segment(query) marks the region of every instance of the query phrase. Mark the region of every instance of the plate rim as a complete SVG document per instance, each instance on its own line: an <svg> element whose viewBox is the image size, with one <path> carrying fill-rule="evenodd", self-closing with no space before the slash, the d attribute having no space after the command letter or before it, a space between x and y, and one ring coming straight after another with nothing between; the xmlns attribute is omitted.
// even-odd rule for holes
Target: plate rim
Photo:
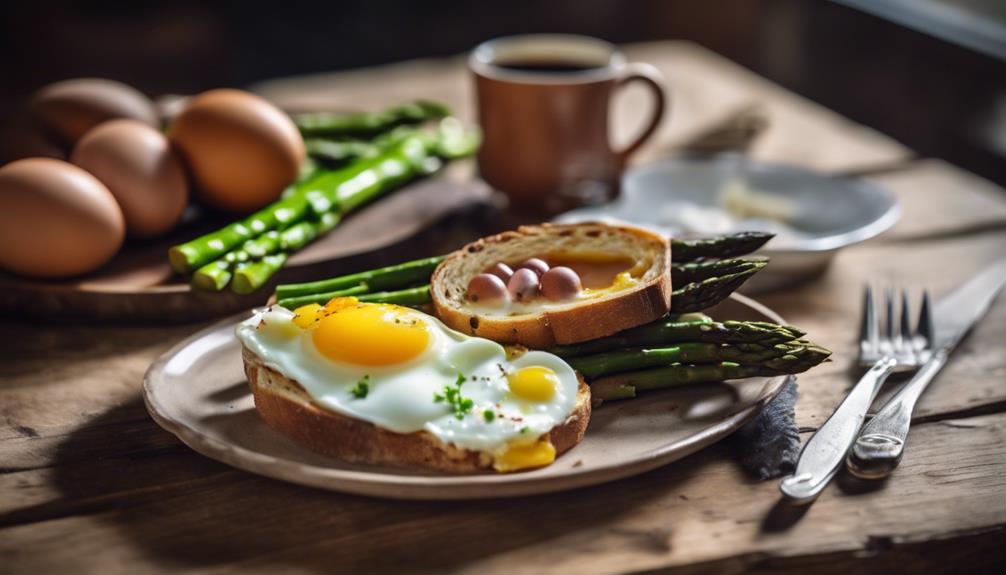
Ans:
<svg viewBox="0 0 1006 575"><path fill-rule="evenodd" d="M760 251L766 255L801 254L831 252L861 243L879 235L893 227L901 218L903 210L900 201L885 188L865 179L823 173L796 165L747 159L744 164L746 169L756 172L773 171L822 180L838 180L847 185L865 190L869 193L883 198L887 206L883 213L871 221L853 230L802 240L795 247L783 249L773 249L770 244ZM667 158L630 168L622 175L621 184L622 190L628 190L628 179L650 172L680 166L698 166L707 167L718 166L728 162L726 156L712 159L682 158ZM580 210L576 209L558 216L557 221L568 213ZM623 220L627 223L634 224L630 221Z"/></svg>
<svg viewBox="0 0 1006 575"><path fill-rule="evenodd" d="M687 456L724 438L751 419L782 390L785 381L793 376L767 377L765 387L756 401L747 407L715 423L681 439L642 454L635 461L606 464L547 478L517 474L500 474L441 476L410 475L373 471L337 469L301 463L268 455L207 436L185 423L166 415L168 411L159 403L153 390L154 379L160 375L168 361L192 343L210 333L248 317L250 309L213 323L180 341L162 354L145 372L143 380L143 400L147 412L156 423L199 454L251 473L302 485L336 491L395 499L422 500L481 499L534 495L585 487L628 477L652 470ZM729 298L781 324L786 323L778 313L753 299L734 293ZM453 492L443 493L443 488L455 488ZM490 487L494 490L488 493L480 491Z"/></svg>

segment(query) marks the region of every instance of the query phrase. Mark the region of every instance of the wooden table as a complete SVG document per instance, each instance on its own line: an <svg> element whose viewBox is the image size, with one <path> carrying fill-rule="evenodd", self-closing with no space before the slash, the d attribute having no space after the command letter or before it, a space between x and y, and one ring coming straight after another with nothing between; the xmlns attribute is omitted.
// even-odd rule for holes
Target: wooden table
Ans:
<svg viewBox="0 0 1006 575"><path fill-rule="evenodd" d="M889 481L872 489L841 481L801 513L778 503L776 481L756 483L740 471L729 441L643 476L573 492L513 500L446 503L383 501L304 488L248 474L196 455L150 421L139 397L145 368L168 347L199 327L97 327L7 323L0 328L0 573L198 571L363 573L375 570L492 573L536 573L669 571L734 573L744 570L814 572L921 570L928 572L990 571L1006 560L1006 303L1004 299L964 345L920 404L903 465ZM988 183L937 160L918 161L902 146L783 90L692 44L668 42L627 47L628 56L660 66L672 85L673 118L642 159L654 158L752 102L765 108L772 126L751 152L757 158L835 172L883 167L886 174L871 178L898 195L906 214L891 234L841 253L828 273L811 284L762 299L836 352L834 361L800 378L802 396L796 414L806 437L824 420L850 385L860 286L869 277L929 286L939 295L1005 252L1006 194ZM376 106L415 97L445 99L470 118L470 87L460 58L266 83L260 90L283 102L330 98L347 107ZM625 133L644 99L631 92L617 109Z"/></svg>

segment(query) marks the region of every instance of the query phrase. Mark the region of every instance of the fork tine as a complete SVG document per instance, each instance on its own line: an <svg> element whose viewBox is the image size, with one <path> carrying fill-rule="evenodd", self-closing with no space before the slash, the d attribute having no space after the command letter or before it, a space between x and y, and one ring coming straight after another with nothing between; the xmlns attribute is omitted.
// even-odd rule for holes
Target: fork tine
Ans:
<svg viewBox="0 0 1006 575"><path fill-rule="evenodd" d="M929 290L924 290L922 303L916 333L924 339L923 347L932 347L934 344L935 331L931 309L931 300Z"/></svg>
<svg viewBox="0 0 1006 575"><path fill-rule="evenodd" d="M884 327L886 338L893 340L895 332L894 311L894 293L892 288L889 287L884 290L885 300L885 325Z"/></svg>
<svg viewBox="0 0 1006 575"><path fill-rule="evenodd" d="M861 350L868 345L870 350L875 353L877 351L879 342L879 327L875 310L872 289L869 283L864 285L863 305L863 309L860 334Z"/></svg>
<svg viewBox="0 0 1006 575"><path fill-rule="evenodd" d="M900 338L902 343L907 348L912 340L912 333L910 315L909 294L907 289L903 289L901 295L902 301L900 321Z"/></svg>
<svg viewBox="0 0 1006 575"><path fill-rule="evenodd" d="M886 353L892 353L894 350L895 338L894 305L894 293L892 288L888 287L884 289L885 309L885 314L884 337L882 341L883 351Z"/></svg>

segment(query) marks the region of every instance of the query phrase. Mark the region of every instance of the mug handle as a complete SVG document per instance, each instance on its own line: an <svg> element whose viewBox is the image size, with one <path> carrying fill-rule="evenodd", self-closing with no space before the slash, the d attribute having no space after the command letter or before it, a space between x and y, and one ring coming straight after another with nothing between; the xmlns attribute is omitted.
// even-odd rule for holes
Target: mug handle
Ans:
<svg viewBox="0 0 1006 575"><path fill-rule="evenodd" d="M616 89L633 82L642 82L649 88L654 97L654 107L649 121L638 137L623 149L614 152L620 167L624 167L630 156L654 134L665 114L667 97L662 76L655 66L644 63L631 63L625 66L616 82Z"/></svg>

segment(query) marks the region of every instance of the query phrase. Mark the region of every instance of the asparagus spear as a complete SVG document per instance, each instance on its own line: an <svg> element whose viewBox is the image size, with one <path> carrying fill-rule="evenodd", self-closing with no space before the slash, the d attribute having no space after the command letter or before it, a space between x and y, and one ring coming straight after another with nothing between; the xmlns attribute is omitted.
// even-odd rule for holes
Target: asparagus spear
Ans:
<svg viewBox="0 0 1006 575"><path fill-rule="evenodd" d="M729 258L750 253L758 249L772 238L774 234L763 232L741 232L735 234L695 240L680 240L676 239L672 241L672 258L674 262L687 262L696 260L700 258Z"/></svg>
<svg viewBox="0 0 1006 575"><path fill-rule="evenodd" d="M284 227L301 219L308 213L308 204L303 194L297 191L242 220L183 244L172 247L169 251L169 259L174 270L180 273L190 272L218 259L245 241L270 230Z"/></svg>
<svg viewBox="0 0 1006 575"><path fill-rule="evenodd" d="M604 377L590 383L593 401L598 402L607 400L632 398L640 391L666 388L697 383L711 383L743 378L761 376L766 377L800 373L813 367L824 360L818 355L814 354L806 357L789 356L776 367L742 365L734 362L723 362L715 364L689 365L685 364L618 374Z"/></svg>
<svg viewBox="0 0 1006 575"><path fill-rule="evenodd" d="M423 163L430 155L433 141L421 135L412 135L374 157L361 160L339 170L323 174L306 184L304 194L313 212L319 216L330 211L348 212L415 177L424 169Z"/></svg>
<svg viewBox="0 0 1006 575"><path fill-rule="evenodd" d="M419 306L432 302L429 285L392 291L384 291L372 292L370 286L366 283L359 284L323 293L313 293L301 296L278 299L277 304L288 309L295 309L301 306L315 303L323 305L332 299L338 297L355 296L360 302L387 303L408 306Z"/></svg>
<svg viewBox="0 0 1006 575"><path fill-rule="evenodd" d="M761 257L750 257L746 258L736 258L717 260L710 260L682 263L672 263L671 269L673 285L683 285L688 283L705 280L713 277L727 275L741 272L754 268L760 269L759 263L767 264L769 258Z"/></svg>
<svg viewBox="0 0 1006 575"><path fill-rule="evenodd" d="M760 260L760 262L752 262L743 270L736 273L713 277L696 282L690 283L672 292L671 311L675 313L683 313L700 311L713 306L726 298L768 263Z"/></svg>
<svg viewBox="0 0 1006 575"><path fill-rule="evenodd" d="M355 285L328 292L310 294L302 296L286 298L277 300L277 304L288 309L293 310L304 305L315 304L323 305L333 298L341 297L356 296L369 293L370 289L365 283Z"/></svg>
<svg viewBox="0 0 1006 575"><path fill-rule="evenodd" d="M425 101L416 102L390 108L383 111L345 114L331 113L307 113L293 116L294 122L305 137L316 136L371 136L403 124L417 124L430 120L447 116L450 112L446 106L435 102Z"/></svg>
<svg viewBox="0 0 1006 575"><path fill-rule="evenodd" d="M614 335L582 343L553 347L549 351L563 357L570 357L597 353L615 349L666 345L691 342L702 343L749 343L767 346L797 340L805 334L796 328L768 323L730 320L721 322L697 323L666 320L659 321L626 330Z"/></svg>
<svg viewBox="0 0 1006 575"><path fill-rule="evenodd" d="M309 138L304 141L307 154L311 157L331 163L341 164L353 160L366 157L370 157L378 153L378 148L371 143L359 140L335 140L320 138Z"/></svg>
<svg viewBox="0 0 1006 575"><path fill-rule="evenodd" d="M239 294L250 294L266 283L271 276L285 263L289 255L284 252L266 256L259 260L238 266L233 277L233 291Z"/></svg>
<svg viewBox="0 0 1006 575"><path fill-rule="evenodd" d="M600 354L566 358L566 362L589 380L616 373L683 363L690 364L704 364L728 361L750 366L759 365L777 365L771 361L783 356L802 352L804 347L799 344L786 343L767 346L748 345L743 347L726 344L704 343L680 343L671 347L635 349L604 352Z"/></svg>
<svg viewBox="0 0 1006 575"><path fill-rule="evenodd" d="M747 271L722 277L717 277L688 285L672 293L672 313L687 313L699 311L717 303L728 296L758 269L753 269ZM286 296L279 296L281 305L287 307L284 301L288 299L294 299L290 293L299 293L304 294L295 298L299 305L306 303L324 303L328 298L326 293L311 293L316 287L297 287L292 290L288 287L285 291ZM343 280L329 285L328 289L336 290L353 283L341 278L335 278ZM429 284L415 289L424 291L426 299L418 303L427 303L429 299ZM333 280L324 280L315 284ZM424 272L422 279L427 277Z"/></svg>
<svg viewBox="0 0 1006 575"><path fill-rule="evenodd" d="M211 262L199 268L193 275L191 283L193 288L203 291L219 291L225 288L229 283L233 276L233 263L221 258L221 259Z"/></svg>
<svg viewBox="0 0 1006 575"><path fill-rule="evenodd" d="M363 302L384 303L406 306L419 306L427 304L431 302L430 287L427 285L414 288L405 289L396 291L388 291L365 294L357 297L358 300Z"/></svg>
<svg viewBox="0 0 1006 575"><path fill-rule="evenodd" d="M260 236L245 241L239 249L228 253L221 259L210 263L200 268L193 274L192 283L194 288L205 291L219 291L225 288L231 280L234 271L239 265L284 251L289 253L301 248L319 235L323 234L335 227L341 218L335 213L327 213L316 221L309 220L300 222L282 231L272 230ZM262 286L254 284L257 279L263 282L269 278L261 274L269 266L259 266L250 272L246 270L242 275L242 289L257 288Z"/></svg>
<svg viewBox="0 0 1006 575"><path fill-rule="evenodd" d="M453 117L444 117L439 124L437 138L434 148L438 156L449 160L466 157L475 153L481 143L482 136L481 131L476 128L466 129L458 119Z"/></svg>
<svg viewBox="0 0 1006 575"><path fill-rule="evenodd" d="M433 271L446 256L435 256L386 267L318 281L305 283L280 285L276 289L276 296L279 300L301 296L330 292L365 283L372 289L379 290L395 289L417 283L428 281Z"/></svg>
<svg viewBox="0 0 1006 575"><path fill-rule="evenodd" d="M221 229L170 249L169 258L175 270L182 273L194 270L221 257L247 240L272 230L285 228L304 219L313 210L319 217L337 208L342 212L350 210L377 196L415 174L427 152L427 141L419 137L410 137L376 157L361 161L339 171L323 173L302 184L286 198L273 203L245 219L231 224Z"/></svg>
<svg viewBox="0 0 1006 575"><path fill-rule="evenodd" d="M331 163L344 164L351 160L372 157L389 148L400 143L407 137L419 134L418 128L410 125L401 125L370 140L365 140L346 138L335 139L318 137L305 139L305 146L309 157L317 158ZM456 139L466 134L464 128L459 126L460 136L454 135L448 130L441 129L441 133ZM453 125L449 122L460 123L456 118L443 118L441 125ZM437 150L437 154L448 157ZM435 149L437 145L431 144Z"/></svg>

